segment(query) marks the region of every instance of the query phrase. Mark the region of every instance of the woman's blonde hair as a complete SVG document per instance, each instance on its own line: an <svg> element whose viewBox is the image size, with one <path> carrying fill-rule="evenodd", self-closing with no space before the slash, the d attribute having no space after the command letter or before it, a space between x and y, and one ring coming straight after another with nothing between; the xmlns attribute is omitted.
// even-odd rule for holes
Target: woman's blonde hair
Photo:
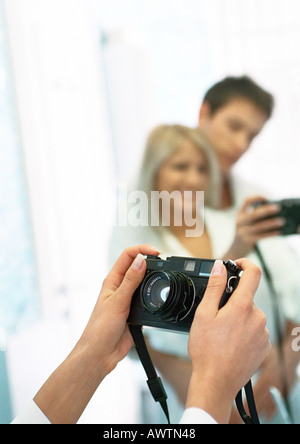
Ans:
<svg viewBox="0 0 300 444"><path fill-rule="evenodd" d="M217 160L214 152L207 140L199 129L189 127L177 124L171 125L162 124L153 129L148 138L139 176L138 189L146 192L149 197L151 192L155 190L155 184L158 171L164 162L183 146L182 145L185 141L189 141L199 149L205 156L208 164L209 172L209 183L205 193L205 205L214 208L218 208L220 201L220 186L221 182L219 169Z"/></svg>

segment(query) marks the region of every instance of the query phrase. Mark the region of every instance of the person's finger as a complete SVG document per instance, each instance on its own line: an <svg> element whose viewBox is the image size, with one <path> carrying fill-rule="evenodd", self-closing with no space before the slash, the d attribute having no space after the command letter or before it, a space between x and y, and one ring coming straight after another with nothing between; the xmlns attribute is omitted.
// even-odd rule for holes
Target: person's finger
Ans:
<svg viewBox="0 0 300 444"><path fill-rule="evenodd" d="M242 225L246 225L256 223L256 221L270 217L275 216L280 212L280 205L276 203L268 202L266 198L257 195L247 198L243 204L240 209L239 214L243 215L243 220L241 221Z"/></svg>
<svg viewBox="0 0 300 444"><path fill-rule="evenodd" d="M286 221L284 218L272 218L270 219L258 219L252 224L243 229L243 230L247 229L248 236L249 235L251 235L255 234L260 235L268 234L268 232L279 231L280 233L280 229L285 225Z"/></svg>
<svg viewBox="0 0 300 444"><path fill-rule="evenodd" d="M207 315L216 316L219 309L219 305L225 289L227 281L227 271L224 265L223 261L217 260L215 262L211 272L207 287L202 300L197 310L196 315L203 312Z"/></svg>
<svg viewBox="0 0 300 444"><path fill-rule="evenodd" d="M250 207L257 203L263 203L267 201L266 198L260 195L254 195L256 196L252 196L246 199L244 203L241 208L241 211L246 211L250 209Z"/></svg>
<svg viewBox="0 0 300 444"><path fill-rule="evenodd" d="M109 289L113 291L117 289L122 282L127 271L132 264L134 260L138 254L147 255L153 255L157 256L160 252L156 248L151 246L147 244L143 244L132 247L129 247L125 250L123 252L115 263L111 270L105 279L102 288Z"/></svg>

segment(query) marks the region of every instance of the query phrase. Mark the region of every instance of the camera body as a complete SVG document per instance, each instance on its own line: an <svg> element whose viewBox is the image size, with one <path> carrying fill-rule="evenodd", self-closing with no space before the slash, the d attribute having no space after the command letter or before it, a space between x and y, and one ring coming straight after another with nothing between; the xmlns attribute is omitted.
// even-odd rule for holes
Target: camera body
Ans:
<svg viewBox="0 0 300 444"><path fill-rule="evenodd" d="M280 217L286 220L284 225L281 229L281 235L289 235L296 234L297 230L300 225L300 198L292 198L290 199L285 199L278 201L258 202L253 206L257 207L266 204L275 204L279 205L280 209L279 213L275 215L268 217L262 220Z"/></svg>
<svg viewBox="0 0 300 444"><path fill-rule="evenodd" d="M179 257L175 256L169 257L165 260L155 256L148 256L146 260L147 268L143 281L137 289L133 296L132 300L130 313L127 322L131 324L159 328L173 331L189 333L194 316L196 310L203 297L215 260L207 259ZM238 284L242 271L233 261L227 261L225 264L227 271L227 284L220 302L219 308L223 307L226 303Z"/></svg>

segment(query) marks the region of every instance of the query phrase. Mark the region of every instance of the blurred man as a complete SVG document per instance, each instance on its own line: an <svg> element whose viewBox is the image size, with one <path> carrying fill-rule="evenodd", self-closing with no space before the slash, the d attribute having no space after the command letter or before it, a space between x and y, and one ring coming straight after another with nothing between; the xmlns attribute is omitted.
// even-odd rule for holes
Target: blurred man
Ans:
<svg viewBox="0 0 300 444"><path fill-rule="evenodd" d="M272 291L264 273L255 303L266 313L270 328L271 342L277 345L263 365L256 386L256 396L259 413L268 420L274 416L275 410L269 391L270 386L274 386L281 390L284 395L294 387L299 356L291 349L292 329L300 323L299 301L300 287L295 256L286 241L278 235L285 222L281 217L274 217L279 211L278 206L269 204L253 209L253 204L258 201L266 201L265 193L255 184L249 184L244 179L233 174L233 167L237 162L249 149L253 140L259 135L272 115L274 104L273 96L258 85L247 76L225 78L211 87L205 95L199 111L199 128L208 139L218 159L222 182L219 210L205 209L205 223L210 236L213 257L225 259L234 259L246 256L260 265L262 264L254 248L263 240L262 248L267 264L275 278L275 288L281 297L279 303L280 325L276 325ZM176 338L166 346L163 342L152 344L155 349L153 356L159 369L173 387L180 401L184 403L191 370L190 362L186 358L184 339ZM282 351L278 353L278 330L282 331ZM277 359L282 352L285 359ZM294 410L299 411L297 405Z"/></svg>

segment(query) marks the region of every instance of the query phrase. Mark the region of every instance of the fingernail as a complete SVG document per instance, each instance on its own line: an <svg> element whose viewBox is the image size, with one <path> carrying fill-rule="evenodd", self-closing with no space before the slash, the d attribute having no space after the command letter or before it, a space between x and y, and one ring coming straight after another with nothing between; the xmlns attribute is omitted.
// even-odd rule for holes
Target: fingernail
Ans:
<svg viewBox="0 0 300 444"><path fill-rule="evenodd" d="M223 263L224 262L220 260L216 260L212 269L211 274L217 276L219 276L223 274L224 267Z"/></svg>
<svg viewBox="0 0 300 444"><path fill-rule="evenodd" d="M145 260L143 255L139 253L135 259L133 263L133 268L139 271L140 270L142 269L143 265L143 264Z"/></svg>

